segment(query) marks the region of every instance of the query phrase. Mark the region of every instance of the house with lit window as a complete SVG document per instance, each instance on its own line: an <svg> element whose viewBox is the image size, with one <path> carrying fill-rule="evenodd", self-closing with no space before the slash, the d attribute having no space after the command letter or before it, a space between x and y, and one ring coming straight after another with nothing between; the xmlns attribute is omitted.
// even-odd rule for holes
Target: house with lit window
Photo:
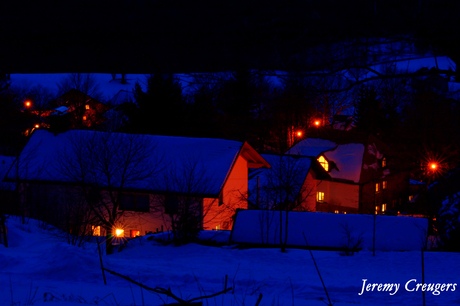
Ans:
<svg viewBox="0 0 460 306"><path fill-rule="evenodd" d="M288 150L287 154L314 157L331 178L328 180L318 179L316 189L316 211L338 213L397 213L398 208L407 201L410 192L409 183L409 172L392 165L397 165L397 158L385 144L375 137L371 135L339 130L328 129L301 141Z"/></svg>
<svg viewBox="0 0 460 306"><path fill-rule="evenodd" d="M43 130L36 130L21 153L16 171L10 171L6 177L9 181L21 181L21 205L29 216L72 230L68 223L81 221L69 220L69 212L77 212L90 215L84 221L94 234L104 234L103 226L93 214L105 214L114 207L113 203L117 200L117 216L116 233L120 236L135 236L147 233L171 230L173 220L181 214L187 213L186 217L198 218L200 229L231 229L234 215L238 209L247 209L248 169L270 167L267 161L247 143L218 139L125 134L100 132L88 130L70 130L63 133L53 133Z"/></svg>
<svg viewBox="0 0 460 306"><path fill-rule="evenodd" d="M69 128L90 128L100 124L106 120L102 115L110 108L107 105L76 89L72 89L51 102L51 104L57 107L67 107L65 119L67 117ZM63 115L51 112L50 116L57 115Z"/></svg>
<svg viewBox="0 0 460 306"><path fill-rule="evenodd" d="M260 154L270 164L271 168L265 168L251 169L249 173L249 202L250 208L256 209L275 210L304 211L315 212L318 201L323 201L321 194L317 192L317 183L321 180L330 180L330 176L323 168L316 158L296 155Z"/></svg>

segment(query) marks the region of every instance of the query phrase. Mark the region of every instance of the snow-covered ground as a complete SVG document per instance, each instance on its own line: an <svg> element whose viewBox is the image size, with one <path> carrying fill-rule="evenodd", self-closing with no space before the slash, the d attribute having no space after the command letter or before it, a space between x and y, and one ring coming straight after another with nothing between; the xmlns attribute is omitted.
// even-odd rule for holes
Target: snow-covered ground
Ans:
<svg viewBox="0 0 460 306"><path fill-rule="evenodd" d="M194 244L178 247L162 245L142 237L136 239L120 253L102 257L105 267L120 273L151 287L170 288L173 293L185 299L211 294L223 290L225 275L228 275L228 285L235 287L234 291L205 301L203 305L254 305L260 293L264 294L260 305L323 305L327 299L309 252L305 250L290 249L287 253L282 253L277 249L234 249L230 247L217 247ZM68 245L51 231L39 228L34 220L23 226L15 217L8 219L10 248L0 247L0 305L75 305L81 303L104 305L161 305L175 301L146 291L116 276L107 275L107 287L103 282L96 244L88 244L83 248ZM353 256L341 256L336 252L312 251L331 299L335 305L422 305L422 291L408 291L404 288L408 282L408 290L412 290L422 280L420 252L377 252L374 258L371 252L361 252ZM425 283L460 284L460 254L454 253L426 252L425 257ZM426 291L426 305L460 305L460 288L450 286L448 291L441 292L437 295ZM393 283L400 284L399 290L394 294L395 288L390 292L368 291L359 296L363 287L363 278L368 283Z"/></svg>

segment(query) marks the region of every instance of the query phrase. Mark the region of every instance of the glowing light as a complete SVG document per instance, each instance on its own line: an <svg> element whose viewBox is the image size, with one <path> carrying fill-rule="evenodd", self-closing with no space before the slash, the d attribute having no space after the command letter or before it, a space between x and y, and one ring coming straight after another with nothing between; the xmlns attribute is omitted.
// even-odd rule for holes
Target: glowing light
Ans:
<svg viewBox="0 0 460 306"><path fill-rule="evenodd" d="M36 124L35 127L36 128L38 129L40 127L39 124Z"/></svg>
<svg viewBox="0 0 460 306"><path fill-rule="evenodd" d="M301 137L303 135L302 131L299 131L295 134L299 137Z"/></svg>
<svg viewBox="0 0 460 306"><path fill-rule="evenodd" d="M24 103L26 107L29 107L33 104L29 101L25 101L25 103Z"/></svg>
<svg viewBox="0 0 460 306"><path fill-rule="evenodd" d="M140 231L138 230L131 230L130 233L130 237L132 238L139 237L140 235Z"/></svg>
<svg viewBox="0 0 460 306"><path fill-rule="evenodd" d="M325 156L321 156L317 159L321 166L323 167L325 171L328 171L329 170L329 166L328 161L323 157Z"/></svg>
<svg viewBox="0 0 460 306"><path fill-rule="evenodd" d="M124 235L124 230L122 229L118 229L117 227L116 232L116 237L123 237Z"/></svg>
<svg viewBox="0 0 460 306"><path fill-rule="evenodd" d="M432 163L431 162L430 167L432 170L436 170L438 166L437 165L436 163Z"/></svg>
<svg viewBox="0 0 460 306"><path fill-rule="evenodd" d="M314 122L315 126L318 126L316 127L320 126L320 122L321 121L317 120Z"/></svg>

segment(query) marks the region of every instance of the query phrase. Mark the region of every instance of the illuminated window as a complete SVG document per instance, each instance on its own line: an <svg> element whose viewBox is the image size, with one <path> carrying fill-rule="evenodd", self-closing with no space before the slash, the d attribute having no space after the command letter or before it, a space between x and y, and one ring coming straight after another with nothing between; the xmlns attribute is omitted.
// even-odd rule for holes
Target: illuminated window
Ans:
<svg viewBox="0 0 460 306"><path fill-rule="evenodd" d="M413 195L410 195L409 198L409 202L412 201L413 197Z"/></svg>
<svg viewBox="0 0 460 306"><path fill-rule="evenodd" d="M385 168L387 166L387 162L385 157L384 156L381 162L382 164L382 168Z"/></svg>
<svg viewBox="0 0 460 306"><path fill-rule="evenodd" d="M324 192L317 192L317 202L323 202L324 200L324 196L325 196Z"/></svg>
<svg viewBox="0 0 460 306"><path fill-rule="evenodd" d="M130 237L133 238L140 236L140 231L136 230L131 230L130 233Z"/></svg>
<svg viewBox="0 0 460 306"><path fill-rule="evenodd" d="M387 189L387 181L383 181L382 184L382 188L383 190Z"/></svg>
<svg viewBox="0 0 460 306"><path fill-rule="evenodd" d="M347 214L346 210L345 212L344 210L344 214Z"/></svg>
<svg viewBox="0 0 460 306"><path fill-rule="evenodd" d="M386 204L382 204L382 206L381 211L384 212L385 212L387 208L387 204L385 203Z"/></svg>
<svg viewBox="0 0 460 306"><path fill-rule="evenodd" d="M122 229L117 228L115 232L116 233L116 237L124 237L124 230Z"/></svg>
<svg viewBox="0 0 460 306"><path fill-rule="evenodd" d="M219 225L221 224L217 225L215 229L218 230L222 229L221 228L221 225Z"/></svg>
<svg viewBox="0 0 460 306"><path fill-rule="evenodd" d="M86 104L88 105L85 105L85 109L88 110L90 109L90 105Z"/></svg>
<svg viewBox="0 0 460 306"><path fill-rule="evenodd" d="M340 212L337 210L335 210L334 213L338 214Z"/></svg>
<svg viewBox="0 0 460 306"><path fill-rule="evenodd" d="M375 193L378 193L380 189L379 188L379 183L376 183L375 186Z"/></svg>
<svg viewBox="0 0 460 306"><path fill-rule="evenodd" d="M92 226L92 232L93 236L100 236L101 234L101 226Z"/></svg>
<svg viewBox="0 0 460 306"><path fill-rule="evenodd" d="M83 120L86 121L87 120L87 116L83 116Z"/></svg>
<svg viewBox="0 0 460 306"><path fill-rule="evenodd" d="M325 156L321 156L317 159L318 161L325 170L328 171L329 167L328 162L324 157Z"/></svg>
<svg viewBox="0 0 460 306"><path fill-rule="evenodd" d="M380 210L380 206L375 206L375 214L377 214Z"/></svg>

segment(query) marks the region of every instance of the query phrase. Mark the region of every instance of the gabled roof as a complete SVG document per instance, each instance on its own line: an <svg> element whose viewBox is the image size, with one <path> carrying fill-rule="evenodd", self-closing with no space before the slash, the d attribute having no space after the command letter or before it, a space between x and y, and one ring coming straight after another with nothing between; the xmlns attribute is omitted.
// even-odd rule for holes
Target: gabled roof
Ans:
<svg viewBox="0 0 460 306"><path fill-rule="evenodd" d="M73 88L68 91L55 99L55 100L59 106L61 106L68 101L75 101L77 98L79 102L83 102L83 101L87 103L93 101L91 102L101 103L94 98L74 88Z"/></svg>
<svg viewBox="0 0 460 306"><path fill-rule="evenodd" d="M328 161L333 162L334 167L330 167L329 173L332 179L358 183L364 183L377 177L385 176L390 174L390 169L385 169L382 173L378 162L383 156L383 152L378 151L387 148L380 140L373 136L368 134L328 129L323 131L318 131L312 134L311 138L306 138L295 145L286 153L317 157L323 155Z"/></svg>
<svg viewBox="0 0 460 306"><path fill-rule="evenodd" d="M62 162L63 157L71 161L76 152L72 149L78 141L83 141L111 135L114 139L127 139L131 137L136 137L138 143L149 144L151 149L144 160L132 170L137 171L147 167L156 169L153 176L141 180L124 183L123 188L151 192L159 192L182 193L175 186L181 184L191 172L198 177L203 186L196 186L194 193L214 197L218 196L238 156L245 158L252 167L263 167L269 165L255 150L246 143L219 139L124 134L120 133L109 133L84 130L72 130L56 135L44 130L36 130L21 154L20 159L29 161L20 164L18 173L20 180L60 183L78 183L66 174ZM6 176L10 179L14 179L15 173L11 172ZM119 157L114 156L114 163L122 163ZM101 177L99 185L109 185ZM116 177L113 181L110 186L117 186Z"/></svg>
<svg viewBox="0 0 460 306"><path fill-rule="evenodd" d="M322 153L329 150L333 149L337 147L336 143L329 140L322 139L318 138L306 138L295 145L286 152L286 154L295 155L309 156L314 157L318 157Z"/></svg>
<svg viewBox="0 0 460 306"><path fill-rule="evenodd" d="M360 182L362 166L363 162L364 150L364 145L359 143L351 143L349 144L338 145L335 149L328 151L324 152L325 157L329 160L333 161L337 168L332 168L329 173L332 178L337 179L349 180L358 183Z"/></svg>
<svg viewBox="0 0 460 306"><path fill-rule="evenodd" d="M250 172L248 184L249 194L249 200L253 203L257 203L257 181L259 178L259 196L261 203L267 204L271 206L275 205L279 198L284 198L288 197L291 204L295 201L302 189L303 185L308 173L316 161L312 161L311 157L268 154L261 155L271 166L271 168L261 168Z"/></svg>
<svg viewBox="0 0 460 306"><path fill-rule="evenodd" d="M134 93L131 91L124 90L120 90L109 102L110 105L114 106L118 106L122 104L127 102L130 103L134 103L135 101Z"/></svg>

